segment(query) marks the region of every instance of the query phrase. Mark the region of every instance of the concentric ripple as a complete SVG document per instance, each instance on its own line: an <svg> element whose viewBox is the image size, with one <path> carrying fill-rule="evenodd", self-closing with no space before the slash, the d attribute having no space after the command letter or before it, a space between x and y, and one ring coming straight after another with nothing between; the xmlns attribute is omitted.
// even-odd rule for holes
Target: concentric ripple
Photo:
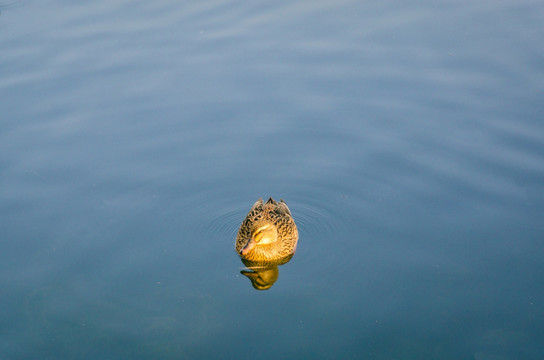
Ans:
<svg viewBox="0 0 544 360"><path fill-rule="evenodd" d="M357 266L348 260L357 258L344 255L350 252L350 244L355 240L359 242L365 239L352 239L353 235L360 222L357 206L350 195L346 197L347 189L332 188L319 183L305 183L304 186L288 187L285 191L277 190L252 196L244 193L243 189L232 187L226 190L218 184L209 187L207 191L196 193L185 199L185 205L192 210L187 219L189 232L193 235L189 238L201 238L206 240L199 243L202 252L207 253L226 267L237 257L234 251L234 245L238 229L247 213L258 197L266 198L271 196L278 200L282 197L290 208L299 232L299 240L296 254L283 271L291 271L293 276L289 277L292 281L305 283L331 280L347 268ZM235 272L243 266L231 270ZM250 189L247 193L256 193Z"/></svg>

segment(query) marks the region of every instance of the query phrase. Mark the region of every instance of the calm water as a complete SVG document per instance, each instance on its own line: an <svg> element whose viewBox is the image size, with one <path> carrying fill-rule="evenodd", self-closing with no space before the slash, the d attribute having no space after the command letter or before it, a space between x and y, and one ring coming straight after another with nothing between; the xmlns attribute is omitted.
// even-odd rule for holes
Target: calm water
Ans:
<svg viewBox="0 0 544 360"><path fill-rule="evenodd" d="M544 4L540 1L281 1L259 2L219 1L197 2L102 0L92 1L0 1L0 355L1 359L459 359L490 360L544 359ZM294 259L279 268L279 277L271 289L257 292L240 272L245 268L233 249L237 228L256 198L272 196L286 199L301 233Z"/></svg>

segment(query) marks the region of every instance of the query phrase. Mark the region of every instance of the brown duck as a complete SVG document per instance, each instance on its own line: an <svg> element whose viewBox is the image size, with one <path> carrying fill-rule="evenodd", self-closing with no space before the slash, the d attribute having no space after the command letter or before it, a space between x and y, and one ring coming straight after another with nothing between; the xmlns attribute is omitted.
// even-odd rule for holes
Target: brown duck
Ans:
<svg viewBox="0 0 544 360"><path fill-rule="evenodd" d="M282 199L278 202L271 198L265 203L260 198L252 207L241 225L237 235L235 248L237 252L243 259L255 262L276 262L293 255L296 249L298 238L298 232L290 211L286 204Z"/></svg>

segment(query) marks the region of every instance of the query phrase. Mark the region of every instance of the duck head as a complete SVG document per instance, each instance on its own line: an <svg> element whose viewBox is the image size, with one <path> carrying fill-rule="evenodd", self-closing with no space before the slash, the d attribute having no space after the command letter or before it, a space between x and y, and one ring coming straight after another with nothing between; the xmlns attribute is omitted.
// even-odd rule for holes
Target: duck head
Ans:
<svg viewBox="0 0 544 360"><path fill-rule="evenodd" d="M257 222L252 228L251 232L251 236L246 245L241 249L240 254L244 256L253 251L257 248L277 242L278 238L278 234L276 226L269 222Z"/></svg>

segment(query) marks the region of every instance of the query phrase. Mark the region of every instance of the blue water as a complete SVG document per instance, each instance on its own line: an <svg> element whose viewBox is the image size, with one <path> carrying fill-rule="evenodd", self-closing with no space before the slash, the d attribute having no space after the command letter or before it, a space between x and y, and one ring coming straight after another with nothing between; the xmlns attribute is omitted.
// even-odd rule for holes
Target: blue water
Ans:
<svg viewBox="0 0 544 360"><path fill-rule="evenodd" d="M254 2L224 1L196 2L101 0L91 2L13 0L0 2L0 359L460 359L489 360L544 359L544 4L540 1L344 1ZM279 267L279 277L270 289L257 292L240 272L245 267L233 249L237 229L253 202L270 196L286 199L301 234L297 252L290 262Z"/></svg>

